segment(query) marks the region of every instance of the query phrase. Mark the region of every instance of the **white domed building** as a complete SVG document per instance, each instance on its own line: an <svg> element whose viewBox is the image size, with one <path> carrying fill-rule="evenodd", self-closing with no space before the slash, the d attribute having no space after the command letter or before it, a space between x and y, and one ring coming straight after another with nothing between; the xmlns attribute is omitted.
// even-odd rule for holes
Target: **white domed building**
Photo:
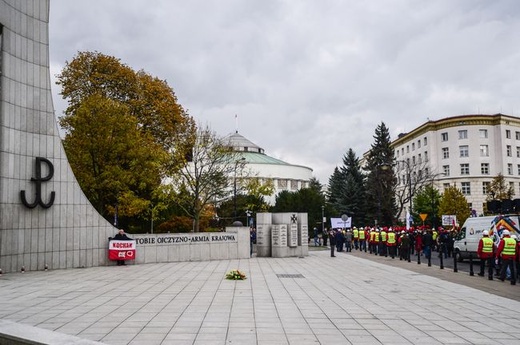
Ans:
<svg viewBox="0 0 520 345"><path fill-rule="evenodd" d="M266 202L274 206L276 195L280 192L285 190L293 192L309 186L309 182L312 177L313 170L309 167L298 165L293 165L278 159L269 156L265 154L264 149L253 143L237 132L228 136L225 140L229 140L229 145L236 151L240 152L240 156L245 160L246 166L257 177L262 181L270 179L274 182L275 192L271 196L266 198Z"/></svg>

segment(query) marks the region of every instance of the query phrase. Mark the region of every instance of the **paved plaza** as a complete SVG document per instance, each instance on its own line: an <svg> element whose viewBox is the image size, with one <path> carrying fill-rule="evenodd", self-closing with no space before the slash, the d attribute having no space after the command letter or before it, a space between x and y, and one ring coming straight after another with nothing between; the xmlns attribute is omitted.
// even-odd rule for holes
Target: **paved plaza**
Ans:
<svg viewBox="0 0 520 345"><path fill-rule="evenodd" d="M202 344L410 344L520 344L520 286L474 277L473 281L510 291L516 298L507 298L431 275L436 268L396 261L389 265L387 258L367 258L365 253L339 253L332 259L328 251L312 251L306 258L254 258L250 259L121 266L5 274L0 278L0 319L12 321L107 344L161 344L165 345ZM226 272L237 268L246 273L249 279L242 281L224 280ZM468 279L460 274L444 270L443 274Z"/></svg>

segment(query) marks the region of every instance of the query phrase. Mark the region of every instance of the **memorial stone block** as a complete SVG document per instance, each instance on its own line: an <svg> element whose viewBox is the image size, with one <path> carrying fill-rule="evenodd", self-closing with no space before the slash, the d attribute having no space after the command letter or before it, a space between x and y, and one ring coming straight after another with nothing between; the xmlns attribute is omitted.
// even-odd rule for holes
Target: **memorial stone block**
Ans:
<svg viewBox="0 0 520 345"><path fill-rule="evenodd" d="M292 247L297 247L298 245L298 224L296 223L293 223L289 224L289 246Z"/></svg>

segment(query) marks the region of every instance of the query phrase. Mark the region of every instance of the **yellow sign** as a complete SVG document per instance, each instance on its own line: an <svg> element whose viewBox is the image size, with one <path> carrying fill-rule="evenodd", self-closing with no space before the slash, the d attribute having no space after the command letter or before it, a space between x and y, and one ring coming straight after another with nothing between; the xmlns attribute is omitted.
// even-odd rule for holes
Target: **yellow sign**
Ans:
<svg viewBox="0 0 520 345"><path fill-rule="evenodd" d="M423 222L425 221L428 215L429 214L420 214L420 218L421 218Z"/></svg>

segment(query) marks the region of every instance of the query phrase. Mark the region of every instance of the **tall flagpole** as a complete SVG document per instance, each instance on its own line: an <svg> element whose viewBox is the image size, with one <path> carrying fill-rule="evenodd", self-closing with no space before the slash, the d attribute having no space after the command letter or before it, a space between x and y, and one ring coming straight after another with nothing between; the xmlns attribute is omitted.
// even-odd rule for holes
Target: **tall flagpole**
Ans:
<svg viewBox="0 0 520 345"><path fill-rule="evenodd" d="M239 115L235 114L235 119L236 133L238 133L238 116Z"/></svg>

